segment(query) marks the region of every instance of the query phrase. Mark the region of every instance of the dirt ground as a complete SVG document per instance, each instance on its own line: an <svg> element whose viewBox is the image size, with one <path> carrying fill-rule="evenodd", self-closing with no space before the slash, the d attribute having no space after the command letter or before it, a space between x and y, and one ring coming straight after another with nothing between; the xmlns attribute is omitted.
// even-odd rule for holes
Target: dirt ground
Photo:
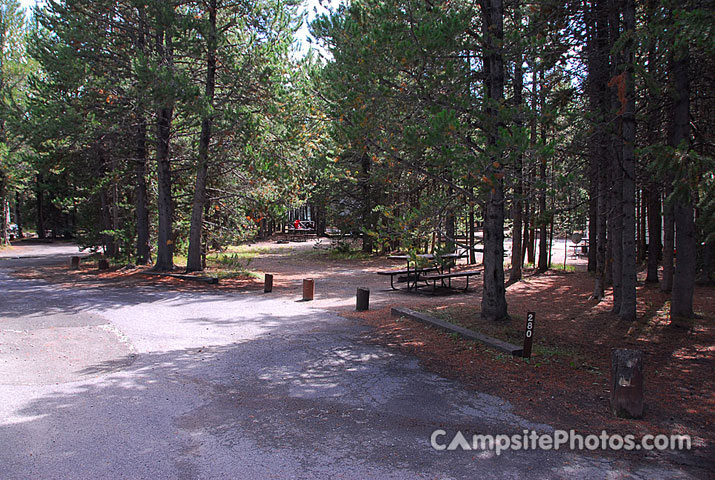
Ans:
<svg viewBox="0 0 715 480"><path fill-rule="evenodd" d="M657 286L638 282L638 319L634 324L621 322L611 311L611 296L599 303L589 299L594 282L586 272L552 272L537 276L527 269L524 280L506 289L511 322L496 324L480 320L481 281L478 276L469 292L434 296L389 290L389 277L376 276L375 271L402 265L383 257L346 259L335 259L320 245L315 249L312 242L284 244L265 242L253 246L259 252L247 267L258 276L222 279L218 285L145 275L142 268L114 268L108 272L99 272L93 264L74 272L66 266L38 268L18 275L87 288L148 285L181 290L263 291L262 272L275 274L273 295L300 296L301 280L308 277L316 279L315 307L333 309L373 327L365 340L411 353L428 368L445 376L458 379L475 390L500 396L513 404L518 414L533 420L584 433L598 433L605 428L609 433L660 434L691 434L697 457L705 462L713 457L715 434L715 287L696 287L695 308L700 317L692 321L672 323L669 317L669 298ZM638 348L645 353L646 410L643 420L619 420L609 413L610 354L613 348ZM530 361L514 358L420 324L390 316L392 306L406 306L518 344L522 338L526 311L536 311L535 350ZM354 312L356 286L371 288L371 311L359 313Z"/></svg>

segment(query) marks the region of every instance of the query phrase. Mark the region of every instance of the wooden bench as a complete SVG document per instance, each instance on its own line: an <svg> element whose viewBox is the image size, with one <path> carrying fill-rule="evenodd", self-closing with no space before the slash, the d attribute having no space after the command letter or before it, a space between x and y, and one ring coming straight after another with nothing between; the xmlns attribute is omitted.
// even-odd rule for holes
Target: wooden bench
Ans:
<svg viewBox="0 0 715 480"><path fill-rule="evenodd" d="M461 277L465 277L467 281L464 289L465 293L468 290L470 277L473 276L480 275L482 272L473 270L471 271L465 271L432 275L420 276L419 279L420 281L431 282L433 283L433 291L436 291L436 283L438 280L443 282L446 279L450 281L449 285L451 288L451 279Z"/></svg>
<svg viewBox="0 0 715 480"><path fill-rule="evenodd" d="M394 290L398 290L394 286L394 276L404 275L406 276L402 278L398 277L398 282L411 281L415 281L420 280L424 277L421 276L422 273L433 271L438 271L438 267L424 267L426 268L408 269L401 269L381 271L375 272L379 275L390 275L391 288Z"/></svg>

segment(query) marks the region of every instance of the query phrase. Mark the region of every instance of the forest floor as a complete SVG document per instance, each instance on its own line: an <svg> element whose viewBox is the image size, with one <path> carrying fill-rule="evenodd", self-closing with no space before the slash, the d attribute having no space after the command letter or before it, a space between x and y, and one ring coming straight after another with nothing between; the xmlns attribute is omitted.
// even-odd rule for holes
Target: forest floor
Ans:
<svg viewBox="0 0 715 480"><path fill-rule="evenodd" d="M696 286L694 307L700 318L690 321L670 322L668 295L638 277L638 320L627 324L611 313L612 299L609 293L601 303L589 299L594 280L584 271L569 272L553 271L537 276L527 269L523 280L506 288L511 321L497 324L480 319L481 279L477 277L471 292L434 296L389 290L389 278L374 275L377 270L402 266L383 257L337 256L312 242L283 244L265 242L233 251L236 276L227 275L219 264L206 274L223 274L218 286L144 274L144 268L116 268L100 273L93 264L72 272L67 266L48 266L15 273L24 278L42 278L51 282L90 288L145 285L188 291L234 290L263 292L262 273L275 274L273 295L300 297L302 278L316 279L315 307L329 309L368 325L366 340L416 356L427 369L460 382L473 390L496 395L511 402L520 416L563 429L574 429L581 434L607 432L626 434L688 434L693 438L694 455L688 458L699 467L711 465L715 454L715 286ZM642 420L616 419L609 410L610 357L612 348L635 348L645 352L646 411ZM535 345L531 360L511 357L470 341L464 340L410 320L391 317L390 307L404 306L433 314L440 318L517 344L521 342L527 310L536 312ZM371 311L358 313L354 311L355 287L371 288Z"/></svg>

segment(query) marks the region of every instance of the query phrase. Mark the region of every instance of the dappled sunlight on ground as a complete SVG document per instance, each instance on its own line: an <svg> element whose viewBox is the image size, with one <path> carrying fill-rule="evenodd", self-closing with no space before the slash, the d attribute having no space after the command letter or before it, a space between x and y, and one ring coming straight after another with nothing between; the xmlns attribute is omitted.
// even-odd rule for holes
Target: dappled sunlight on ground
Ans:
<svg viewBox="0 0 715 480"><path fill-rule="evenodd" d="M715 363L715 287L696 287L695 311L703 317L689 322L671 322L669 316L669 295L661 292L657 286L638 282L637 321L625 323L612 313L612 293L609 289L601 303L590 299L595 280L587 273L551 271L541 275L525 269L523 280L506 288L511 321L496 324L480 319L482 277L472 279L469 293L456 292L444 297L389 290L389 277L377 276L375 271L403 267L403 263L381 257L334 258L326 250L313 248L312 243L283 245L264 242L253 246L256 254L249 265L256 277L222 278L217 286L172 278L145 275L142 268L99 272L93 264L74 272L67 266L42 267L13 274L19 278L48 280L64 288L101 289L105 287L153 287L175 291L178 297L187 292L210 292L255 296L255 300L279 298L300 301L303 278L315 279L315 299L308 308L328 308L372 326L364 339L417 356L426 367L450 378L456 378L477 391L498 395L513 403L519 411L533 420L594 433L606 428L615 432L640 433L689 433L699 445L715 441ZM645 352L646 414L644 420L630 421L613 418L608 408L611 348L636 348ZM518 344L522 340L526 313L536 311L535 350L531 362L513 358L415 323L389 316L391 305L431 311L436 316ZM305 370L288 386L298 395L332 395L337 387L332 371L347 368L361 370L361 358L343 358L338 350L331 357L335 363ZM371 312L354 313L356 287L370 287ZM265 371L266 381L277 381L295 375L278 369ZM274 292L268 295L262 292L264 272L274 274ZM189 323L200 325L203 318L191 318ZM112 297L106 299L107 308L111 308ZM213 325L218 321L205 319Z"/></svg>

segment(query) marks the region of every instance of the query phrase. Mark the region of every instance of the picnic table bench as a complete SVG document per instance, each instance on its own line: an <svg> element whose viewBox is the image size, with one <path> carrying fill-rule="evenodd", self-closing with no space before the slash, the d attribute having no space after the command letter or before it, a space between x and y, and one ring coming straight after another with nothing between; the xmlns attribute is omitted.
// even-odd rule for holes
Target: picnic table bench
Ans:
<svg viewBox="0 0 715 480"><path fill-rule="evenodd" d="M310 237L315 237L317 232L313 229L302 228L296 229L291 227L287 229L288 236L288 240L292 242L305 242Z"/></svg>
<svg viewBox="0 0 715 480"><path fill-rule="evenodd" d="M448 286L443 282L448 279L448 285L451 289L451 278L467 277L467 290L469 277L480 273L475 271L469 272L459 272L451 273L451 269L455 264L457 259L464 258L464 254L458 253L449 253L439 255L427 254L420 254L412 256L406 255L391 255L387 258L398 260L406 260L407 264L405 269L401 269L377 272L380 275L391 275L391 289L398 290L394 285L394 277L398 275L398 281L406 281L408 290L416 290L421 286L428 286L430 281L433 282L433 291L436 290L436 280L442 281L443 286ZM424 261L432 263L432 265L423 267L411 267L411 263L414 263L418 261ZM419 285L419 282L425 282L425 285ZM399 275L407 275L403 279ZM430 272L437 272L431 275Z"/></svg>
<svg viewBox="0 0 715 480"><path fill-rule="evenodd" d="M416 281L421 278L420 275L427 272L434 271L439 271L438 267L423 267L425 268L400 269L380 271L376 272L379 275L390 275L391 288L394 290L398 290L394 285L394 277L398 275L398 282L411 281ZM406 277L399 277L399 275L403 275Z"/></svg>
<svg viewBox="0 0 715 480"><path fill-rule="evenodd" d="M588 239L586 239L574 245L569 246L572 250L572 257L584 256L588 255L589 244Z"/></svg>
<svg viewBox="0 0 715 480"><path fill-rule="evenodd" d="M480 275L481 271L471 270L469 271L465 271L442 273L434 275L424 275L419 277L419 280L427 283L432 282L432 292L436 291L436 285L437 281L441 281L444 287L444 280L448 280L448 285L451 289L451 280L454 278L466 277L466 285L464 289L465 292L468 291L470 277L473 276Z"/></svg>

